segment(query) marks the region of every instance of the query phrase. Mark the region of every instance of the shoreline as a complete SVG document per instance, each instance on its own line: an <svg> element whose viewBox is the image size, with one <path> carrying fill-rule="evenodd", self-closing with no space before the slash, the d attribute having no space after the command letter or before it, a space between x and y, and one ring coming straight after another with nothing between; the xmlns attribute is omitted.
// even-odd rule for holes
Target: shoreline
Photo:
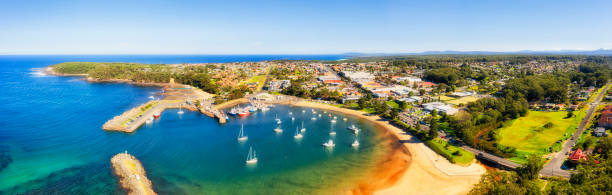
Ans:
<svg viewBox="0 0 612 195"><path fill-rule="evenodd" d="M383 159L379 160L379 164L375 170L373 177L365 178L357 183L356 188L347 193L359 194L466 194L474 184L478 183L481 177L486 171L483 166L473 162L470 166L465 167L451 163L430 149L421 141L389 123L385 120L376 115L370 115L361 111L342 108L306 100L286 101L270 103L275 104L321 109L353 116L373 123L384 136L390 136L392 140L397 141L392 146L390 154ZM104 82L121 83L146 86L168 87L169 83L148 83L123 80L98 80L87 78L87 75L75 74L58 74L53 71L53 67L47 67L44 72L52 75L63 76L78 76L85 77L87 82ZM214 106L215 110L220 110L248 102L248 98L240 98Z"/></svg>
<svg viewBox="0 0 612 195"><path fill-rule="evenodd" d="M375 124L378 130L388 133L401 147L392 152L389 160L382 160L375 175L363 182L357 184L358 188L350 192L354 194L368 194L372 193L379 194L464 194L468 193L472 186L479 182L480 178L486 171L484 167L476 163L472 163L470 166L464 167L459 165L453 164L430 149L421 141L410 135L405 133L400 129L390 124L383 119L376 115L372 116L362 111L340 108L329 105L308 101L299 101L288 105L295 106L321 109L338 112L344 114L357 117L366 120Z"/></svg>
<svg viewBox="0 0 612 195"><path fill-rule="evenodd" d="M115 173L119 178L120 183L123 188L128 191L128 194L133 195L141 195L143 194L156 195L152 188L152 183L146 176L146 172L143 167L141 163L135 157L131 155L126 153L120 153L114 156L110 160Z"/></svg>

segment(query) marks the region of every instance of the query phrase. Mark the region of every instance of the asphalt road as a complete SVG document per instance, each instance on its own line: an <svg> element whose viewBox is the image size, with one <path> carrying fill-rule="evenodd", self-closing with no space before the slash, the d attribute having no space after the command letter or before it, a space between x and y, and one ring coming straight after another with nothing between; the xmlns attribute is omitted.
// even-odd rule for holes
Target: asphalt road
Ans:
<svg viewBox="0 0 612 195"><path fill-rule="evenodd" d="M560 152L553 154L553 158L546 164L540 172L540 175L545 176L559 176L567 178L571 177L571 171L560 169L567 156L567 154L578 140L580 136L585 130L587 123L588 123L597 107L601 102L603 96L606 92L609 87L610 83L608 83L598 96L591 102L589 103L590 107L587 112L586 116L585 116L575 132L570 139L564 142L562 149Z"/></svg>

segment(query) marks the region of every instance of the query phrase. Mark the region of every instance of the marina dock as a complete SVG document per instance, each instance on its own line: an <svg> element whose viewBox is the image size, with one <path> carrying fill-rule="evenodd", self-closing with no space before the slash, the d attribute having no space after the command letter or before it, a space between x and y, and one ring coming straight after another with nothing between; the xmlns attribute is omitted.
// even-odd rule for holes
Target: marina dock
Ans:
<svg viewBox="0 0 612 195"><path fill-rule="evenodd" d="M120 131L129 133L134 131L137 129L147 121L152 119L154 114L158 114L162 113L165 109L177 108L181 107L190 110L194 110L193 106L187 106L183 101L177 100L152 100L137 107L129 110L120 115L115 117L104 124L102 128L109 131Z"/></svg>
<svg viewBox="0 0 612 195"><path fill-rule="evenodd" d="M171 83L168 87L165 88L161 94L164 98L161 100L151 100L139 106L126 111L120 115L114 117L105 123L101 128L108 131L119 131L129 133L133 132L148 121L151 121L155 118L154 115L159 115L167 109L176 109L180 108L194 111L198 111L212 117L217 117L221 123L225 123L225 118L224 114L213 109L204 111L200 106L195 103L209 99L213 96L201 90L190 86Z"/></svg>

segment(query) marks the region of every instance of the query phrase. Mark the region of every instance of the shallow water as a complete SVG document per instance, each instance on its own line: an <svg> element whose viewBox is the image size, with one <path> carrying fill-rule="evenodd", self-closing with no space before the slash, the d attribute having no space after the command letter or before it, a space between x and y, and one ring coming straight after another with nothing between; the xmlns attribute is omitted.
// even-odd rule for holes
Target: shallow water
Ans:
<svg viewBox="0 0 612 195"><path fill-rule="evenodd" d="M131 134L104 131L100 128L105 121L126 110L147 101L151 94L160 91L156 88L131 86L126 84L88 83L76 77L59 77L42 75L31 69L66 61L124 61L150 63L180 63L182 59L222 62L228 61L255 60L253 56L238 58L173 57L145 56L0 56L0 162L0 194L26 193L89 194L124 194L110 166L110 158L115 154L126 150L141 161L157 192L161 194L191 194L205 192L213 194L332 193L351 189L356 180L371 174L376 162L388 149L386 139L378 134L372 124L350 117L346 123L338 113L338 123L332 124L328 116L319 110L323 116L314 121L309 108L277 106L266 112L257 112L246 118L231 118L227 124L220 125L213 119L197 113L188 111L181 116L171 109L163 113L161 118ZM346 129L349 124L355 124L365 131L359 133L360 146L357 150L351 147L354 135ZM257 151L259 162L254 166L245 166L245 158L251 146ZM296 141L293 137L297 126L301 126L301 120L307 129L302 140ZM245 143L239 143L236 138L242 123L249 138ZM283 134L277 134L272 131L276 126L275 115L282 119ZM321 144L332 138L337 144L332 150L325 149ZM330 130L337 131L337 136L328 135ZM294 122L288 112L293 112Z"/></svg>

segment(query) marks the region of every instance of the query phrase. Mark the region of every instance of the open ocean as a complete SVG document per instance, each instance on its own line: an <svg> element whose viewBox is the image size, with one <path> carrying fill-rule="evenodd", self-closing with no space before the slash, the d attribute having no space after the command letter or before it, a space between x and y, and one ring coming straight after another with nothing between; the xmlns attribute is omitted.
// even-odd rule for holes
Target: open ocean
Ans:
<svg viewBox="0 0 612 195"><path fill-rule="evenodd" d="M44 75L32 70L67 61L166 63L232 62L288 59L315 60L338 60L346 57L339 55L75 55L22 55L18 56L0 56L0 194L125 194L112 170L110 157L126 150L140 160L153 184L154 190L160 194L325 194L343 192L352 188L356 180L372 174L375 162L389 150L388 138L379 135L372 124L350 117L346 122L341 120L344 116L337 113L331 113L340 119L333 125L325 114L317 120L311 120L311 109L285 106L277 106L266 112L257 112L249 117L240 119L232 118L224 125L218 124L216 120L195 112L178 115L174 109L163 112L160 119L130 134L102 131L101 126L110 118L147 101L151 94L158 92L158 88L108 83L88 83L77 77L60 77ZM253 167L245 167L245 158L251 145L257 152L260 161ZM350 146L355 136L346 129L353 123L363 130L359 133L360 147L356 149ZM307 130L300 142L293 139L296 127L303 121ZM236 138L242 123L249 138L245 143L238 143ZM274 119L277 114L282 120L283 134L276 134L272 131L276 126ZM324 149L320 144L333 138L337 146L331 150ZM329 130L337 131L337 136L329 136ZM293 122L289 112L296 118Z"/></svg>

